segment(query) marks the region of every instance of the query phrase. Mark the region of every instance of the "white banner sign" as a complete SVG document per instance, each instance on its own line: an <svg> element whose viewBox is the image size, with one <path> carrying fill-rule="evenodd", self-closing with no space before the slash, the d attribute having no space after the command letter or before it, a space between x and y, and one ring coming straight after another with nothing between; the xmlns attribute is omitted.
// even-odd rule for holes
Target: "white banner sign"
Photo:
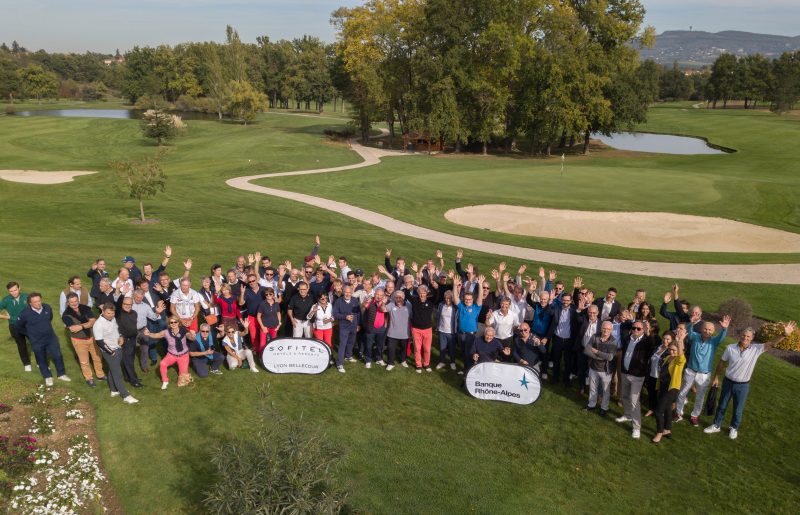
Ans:
<svg viewBox="0 0 800 515"><path fill-rule="evenodd" d="M307 338L279 338L268 343L262 354L262 361L265 368L271 372L281 374L291 373L306 374L318 374L324 372L328 367L331 356L330 348L325 343L318 340Z"/></svg>
<svg viewBox="0 0 800 515"><path fill-rule="evenodd" d="M539 374L532 368L520 365L505 363L485 362L474 365L467 374L465 384L470 395L479 399L488 400L495 400L519 404L531 404L539 398L541 391L541 385Z"/></svg>

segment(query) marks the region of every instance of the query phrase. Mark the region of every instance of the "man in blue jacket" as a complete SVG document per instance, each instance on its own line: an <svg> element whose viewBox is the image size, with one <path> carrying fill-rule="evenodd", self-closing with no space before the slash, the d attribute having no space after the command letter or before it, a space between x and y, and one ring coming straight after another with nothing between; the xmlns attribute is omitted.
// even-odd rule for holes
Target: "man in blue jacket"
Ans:
<svg viewBox="0 0 800 515"><path fill-rule="evenodd" d="M53 313L52 309L48 304L44 304L40 293L33 292L28 295L28 306L22 310L17 319L16 326L17 330L28 337L40 371L48 387L53 385L52 374L49 367L47 356L49 354L55 365L58 379L68 382L72 380L66 374L64 363L58 340L52 326Z"/></svg>
<svg viewBox="0 0 800 515"><path fill-rule="evenodd" d="M355 361L352 355L360 322L360 317L361 313L358 299L352 296L352 287L348 285L343 287L343 296L335 302L332 312L333 318L339 322L339 344L337 366L337 370L341 373L345 372L343 365L345 359Z"/></svg>

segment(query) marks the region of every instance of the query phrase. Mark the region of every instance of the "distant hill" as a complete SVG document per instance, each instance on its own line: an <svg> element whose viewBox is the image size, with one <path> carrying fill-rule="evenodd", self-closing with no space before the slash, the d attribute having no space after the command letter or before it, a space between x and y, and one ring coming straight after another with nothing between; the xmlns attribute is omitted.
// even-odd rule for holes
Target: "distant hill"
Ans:
<svg viewBox="0 0 800 515"><path fill-rule="evenodd" d="M721 53L730 53L736 55L743 55L760 53L769 58L774 58L787 51L800 50L800 36L793 37L753 33L737 31L725 31L714 33L699 31L666 31L656 37L656 45L651 49L642 49L640 52L642 59L652 59L661 64L671 64L674 60L684 65L693 65L697 66L711 64Z"/></svg>

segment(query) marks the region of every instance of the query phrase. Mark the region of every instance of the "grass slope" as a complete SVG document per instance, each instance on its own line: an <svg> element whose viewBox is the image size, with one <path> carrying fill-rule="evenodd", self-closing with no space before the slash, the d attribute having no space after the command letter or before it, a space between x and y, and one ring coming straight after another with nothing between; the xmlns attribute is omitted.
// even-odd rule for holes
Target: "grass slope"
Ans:
<svg viewBox="0 0 800 515"><path fill-rule="evenodd" d="M104 463L129 513L196 513L210 475L209 452L223 434L252 431L257 384L270 383L274 403L285 413L322 426L349 454L340 476L352 491L352 505L371 513L401 512L490 513L611 511L664 513L674 511L675 497L664 494L665 489L679 493L682 505L695 512L752 511L791 512L800 501L797 489L800 471L791 451L800 445L793 405L800 378L799 370L766 355L757 368L741 435L737 442L678 425L674 441L657 446L631 441L627 429L578 411L584 401L559 388L547 388L535 406L523 407L475 401L463 393L453 372L417 375L400 367L391 373L349 365L347 375L328 373L318 377L285 377L239 371L197 382L193 388L159 391L156 374L148 375L137 406L124 406L101 388L90 391L76 381L71 385L96 406ZM249 173L292 170L353 163L359 159L345 148L321 141L321 131L330 121L305 117L265 115L252 127L191 121L189 132L167 157L168 191L145 205L147 217L160 219L160 224L141 226L128 223L138 214L135 202L114 198L109 160L146 155L154 148L141 138L135 121L0 117L0 154L5 168L98 170L102 173L57 186L37 186L0 181L0 280L19 279L25 291L41 290L52 305L69 274L83 274L96 255L114 262L131 253L141 262L160 259L160 246L172 244L176 261L168 270L178 274L182 258L193 257L196 278L214 262L231 263L237 254L258 248L278 260L307 255L313 233L322 234L324 254L346 252L352 264L372 269L388 246L416 261L432 255L435 246L391 234L326 211L225 187L224 179ZM744 289L736 285L688 281L681 287L687 297L712 308L721 300L738 294L748 299L760 315L775 318L795 316L797 289L777 286ZM463 206L476 189L486 201L499 201L502 192L453 181L456 170L431 170L425 157L386 163L401 167L408 184L440 183ZM655 298L668 287L668 281L558 268L562 278L581 273L595 289L615 283L625 300L641 285ZM360 204L380 197L386 206L399 205L396 192L388 183L371 184L357 177L350 182L350 199ZM3 329L0 368L5 376L36 380L33 374L24 374ZM339 176L294 178L293 187L327 196ZM499 257L471 253L467 258L484 268L495 265ZM70 376L80 379L79 369L63 342ZM493 166L495 160L463 159L470 167ZM747 488L730 488L741 477L749 477ZM647 419L645 435L652 434L654 421ZM519 161L519 166L538 167L540 162ZM423 215L420 207L406 202L405 207Z"/></svg>
<svg viewBox="0 0 800 515"><path fill-rule="evenodd" d="M491 203L567 209L671 212L705 216L717 216L794 232L800 231L800 179L795 172L797 155L796 142L800 136L800 122L761 112L729 111L660 107L651 110L648 123L640 130L702 136L717 144L737 149L735 154L686 156L658 154L638 156L633 152L617 158L604 155L569 157L562 176L560 159L528 159L517 157L440 156L434 157L423 155L386 160L379 166L335 174L325 179L325 196L338 200L350 200L365 208L446 232L485 240L564 252L613 258L699 263L784 263L800 261L800 253L782 254L748 254L642 250L588 243L511 235L464 227L446 220L442 215L451 208ZM262 179L263 184L290 190L302 187L290 178ZM353 188L356 184L360 194L354 199ZM413 195L399 195L404 191L413 191Z"/></svg>

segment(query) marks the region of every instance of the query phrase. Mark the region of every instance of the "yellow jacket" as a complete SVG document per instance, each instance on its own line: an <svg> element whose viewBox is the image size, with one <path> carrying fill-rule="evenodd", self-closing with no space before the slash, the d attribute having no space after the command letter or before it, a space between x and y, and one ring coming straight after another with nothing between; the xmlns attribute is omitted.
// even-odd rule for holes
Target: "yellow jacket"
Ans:
<svg viewBox="0 0 800 515"><path fill-rule="evenodd" d="M682 375L684 367L687 362L685 355L680 355L673 359L672 359L668 365L668 369L670 376L670 381L668 390L681 388L682 379Z"/></svg>

